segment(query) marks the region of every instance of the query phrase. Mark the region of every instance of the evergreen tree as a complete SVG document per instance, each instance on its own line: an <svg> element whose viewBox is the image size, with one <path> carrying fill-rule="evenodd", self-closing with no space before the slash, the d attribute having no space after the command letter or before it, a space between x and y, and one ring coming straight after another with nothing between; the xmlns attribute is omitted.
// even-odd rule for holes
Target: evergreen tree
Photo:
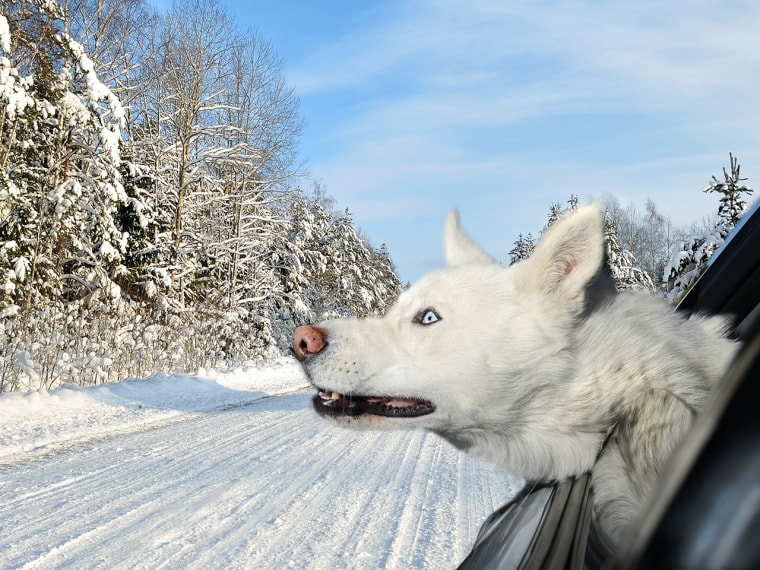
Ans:
<svg viewBox="0 0 760 570"><path fill-rule="evenodd" d="M549 208L547 223L542 229L540 233L542 233L555 222L560 218L577 210L580 206L580 202L577 195L571 194L566 206L563 208L560 203L552 203Z"/></svg>
<svg viewBox="0 0 760 570"><path fill-rule="evenodd" d="M718 215L722 224L729 228L734 227L748 207L745 197L751 195L754 190L741 183L748 179L740 177L740 166L735 156L729 152L730 173L723 168L724 181L720 181L713 175L711 183L702 190L706 193L716 192L719 196Z"/></svg>
<svg viewBox="0 0 760 570"><path fill-rule="evenodd" d="M723 168L724 181L720 182L714 175L711 183L703 189L704 193L714 192L719 194L718 220L715 226L707 231L682 242L681 247L676 249L664 270L663 280L667 283L668 298L677 302L704 270L709 259L723 243L748 207L745 197L751 195L754 190L741 183L747 179L740 177L740 167L736 158L730 153L730 172Z"/></svg>
<svg viewBox="0 0 760 570"><path fill-rule="evenodd" d="M618 290L633 289L643 289L651 292L655 292L655 287L648 273L640 268L634 255L620 246L615 222L609 215L604 216L604 233L606 249L606 260L612 277Z"/></svg>
<svg viewBox="0 0 760 570"><path fill-rule="evenodd" d="M372 310L372 314L377 315L381 315L394 303L401 292L402 286L389 251L385 243L382 243L380 247L372 252L372 266L374 274L374 290L373 294L375 299Z"/></svg>
<svg viewBox="0 0 760 570"><path fill-rule="evenodd" d="M126 249L123 260L126 270L116 280L128 297L135 300L145 300L155 298L159 291L168 289L169 281L166 274L160 272L161 249L156 238L162 233L166 234L171 228L165 217L163 225L154 201L156 180L155 172L149 166L135 161L132 144L128 141L123 143L122 160L120 171L125 193L125 199L119 206L116 221L126 240Z"/></svg>
<svg viewBox="0 0 760 570"><path fill-rule="evenodd" d="M531 256L535 248L535 241L530 232L525 237L521 232L514 244L513 249L509 251L510 259L510 265L522 260L526 259Z"/></svg>
<svg viewBox="0 0 760 570"><path fill-rule="evenodd" d="M292 201L288 214L289 224L288 248L291 255L291 263L287 265L289 272L282 276L287 279L286 288L292 291L299 291L299 297L293 301L293 317L298 324L322 320L331 314L332 304L328 299L331 293L326 276L329 257L334 254L333 245L329 240L331 217L319 202L300 197Z"/></svg>
<svg viewBox="0 0 760 570"><path fill-rule="evenodd" d="M380 315L393 303L402 288L395 272L391 258L385 245L375 250L359 237L349 211L337 217L326 211L318 198L313 200L300 197L291 202L288 212L287 234L272 250L277 279L275 291L276 305L271 308L273 333L282 349L288 348L295 325L337 317Z"/></svg>
<svg viewBox="0 0 760 570"><path fill-rule="evenodd" d="M119 141L125 115L119 101L107 87L99 81L92 64L80 45L64 32L60 12L54 3L34 0L1 17L3 56L0 60L0 136L4 150L0 171L0 190L4 203L0 225L0 242L5 244L0 266L5 293L2 304L35 302L38 295L50 298L80 298L101 288L118 297L118 288L111 280L120 273L125 242L113 219L118 205L125 197L119 174Z"/></svg>

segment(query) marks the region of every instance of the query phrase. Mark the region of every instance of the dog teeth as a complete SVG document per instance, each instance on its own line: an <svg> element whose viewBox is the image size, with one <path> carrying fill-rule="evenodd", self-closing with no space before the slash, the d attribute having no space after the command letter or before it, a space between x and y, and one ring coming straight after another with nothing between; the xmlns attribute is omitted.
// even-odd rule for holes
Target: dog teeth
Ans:
<svg viewBox="0 0 760 570"><path fill-rule="evenodd" d="M327 402L332 401L338 401L343 399L345 397L341 393L329 391L319 391L318 394L320 399Z"/></svg>

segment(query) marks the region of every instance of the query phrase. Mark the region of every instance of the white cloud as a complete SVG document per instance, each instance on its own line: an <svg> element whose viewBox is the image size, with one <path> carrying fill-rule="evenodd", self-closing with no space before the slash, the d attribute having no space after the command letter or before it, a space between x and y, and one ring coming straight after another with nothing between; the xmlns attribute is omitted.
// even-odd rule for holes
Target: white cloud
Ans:
<svg viewBox="0 0 760 570"><path fill-rule="evenodd" d="M567 1L400 1L381 3L358 17L355 30L315 49L290 72L300 94L321 117L319 134L320 159L309 166L341 203L350 206L360 226L375 229L374 241L388 241L395 259L403 244L384 234L380 222L416 218L427 228L436 225L423 216L437 216L453 205L471 204L476 226L497 225L491 237L507 248L519 232L536 231L550 202L566 200L570 193L598 197L609 191L625 202L643 203L649 196L678 223L702 217L714 201L698 192L727 161L729 150L737 153L747 175L760 180L760 114L756 110L760 86L760 3L739 1L672 3L648 1L606 3ZM419 254L429 260L434 254L425 250Z"/></svg>
<svg viewBox="0 0 760 570"><path fill-rule="evenodd" d="M386 4L365 16L365 26L317 51L296 69L294 77L302 94L348 89L393 92L411 84L420 89L442 87L456 91L510 89L534 85L559 95L567 92L571 100L577 92L598 93L599 98L624 98L626 105L655 103L674 109L695 98L702 105L713 90L757 91L756 72L760 63L760 5L753 3L739 4L741 12L729 3L695 1L677 6L660 2L601 3L597 2L504 2L497 0L465 3L432 1L426 2L400 2Z"/></svg>

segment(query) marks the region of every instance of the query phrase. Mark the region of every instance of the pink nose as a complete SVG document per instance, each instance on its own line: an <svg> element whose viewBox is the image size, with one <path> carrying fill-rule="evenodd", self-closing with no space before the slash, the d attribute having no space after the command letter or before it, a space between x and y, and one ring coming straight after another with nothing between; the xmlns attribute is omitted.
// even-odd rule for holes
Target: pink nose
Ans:
<svg viewBox="0 0 760 570"><path fill-rule="evenodd" d="M325 341L326 331L321 328L308 325L302 325L295 329L293 350L296 357L299 361L304 361L309 354L315 354L321 351L326 345Z"/></svg>

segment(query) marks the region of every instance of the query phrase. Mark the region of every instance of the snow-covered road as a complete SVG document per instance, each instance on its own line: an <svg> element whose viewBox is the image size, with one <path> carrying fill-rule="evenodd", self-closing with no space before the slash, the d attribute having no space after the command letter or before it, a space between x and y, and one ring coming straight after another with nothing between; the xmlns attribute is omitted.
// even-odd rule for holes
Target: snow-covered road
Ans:
<svg viewBox="0 0 760 570"><path fill-rule="evenodd" d="M0 396L0 527L0 568L424 568L453 568L465 556L484 517L513 494L519 483L460 453L435 436L420 432L356 432L337 428L315 416L297 368L285 361L210 379L166 377L86 389L66 388L52 392Z"/></svg>

